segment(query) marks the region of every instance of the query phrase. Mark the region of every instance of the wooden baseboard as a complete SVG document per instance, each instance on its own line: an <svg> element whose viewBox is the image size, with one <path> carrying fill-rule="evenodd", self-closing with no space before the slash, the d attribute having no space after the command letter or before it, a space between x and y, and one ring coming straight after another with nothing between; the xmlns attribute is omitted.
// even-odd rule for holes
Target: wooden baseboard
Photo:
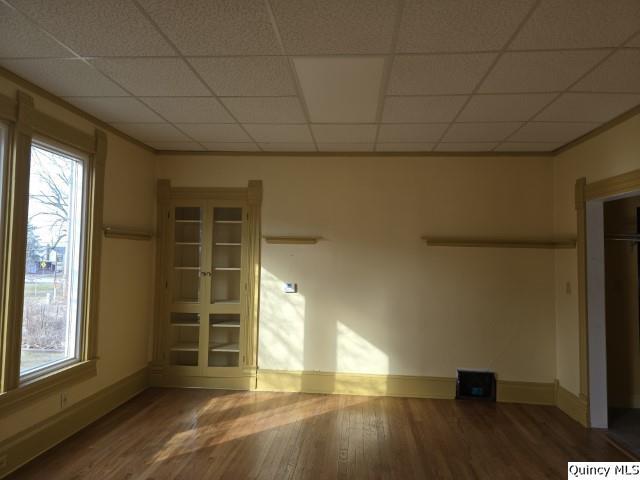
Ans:
<svg viewBox="0 0 640 480"><path fill-rule="evenodd" d="M562 387L556 379L555 388L555 403L558 408L585 427L589 427L588 412L588 406L587 399L583 397L579 397Z"/></svg>
<svg viewBox="0 0 640 480"><path fill-rule="evenodd" d="M207 377L205 376L185 375L172 373L168 370L160 368L153 369L152 366L150 377L150 385L158 387L194 388L211 389L240 390L255 390L256 380L256 372L255 368L246 368L239 372L233 374Z"/></svg>
<svg viewBox="0 0 640 480"><path fill-rule="evenodd" d="M498 381L497 392L497 399L499 402L532 404L543 405L555 405L555 383L549 383L521 382L513 381Z"/></svg>
<svg viewBox="0 0 640 480"><path fill-rule="evenodd" d="M42 422L31 427L5 440L0 443L0 459L5 465L0 470L0 478L6 476L39 455L43 453L119 406L148 387L148 369L145 367L137 372L90 396Z"/></svg>

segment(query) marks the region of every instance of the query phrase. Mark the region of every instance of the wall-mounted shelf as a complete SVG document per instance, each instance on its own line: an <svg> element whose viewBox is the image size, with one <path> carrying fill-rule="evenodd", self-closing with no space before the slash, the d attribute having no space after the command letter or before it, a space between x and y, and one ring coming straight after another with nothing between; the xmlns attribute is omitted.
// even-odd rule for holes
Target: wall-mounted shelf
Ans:
<svg viewBox="0 0 640 480"><path fill-rule="evenodd" d="M443 247L469 247L492 248L514 248L537 249L572 249L576 247L576 243L575 239L552 240L525 240L519 239L515 240L503 239L454 238L437 238L424 236L422 238L428 246Z"/></svg>
<svg viewBox="0 0 640 480"><path fill-rule="evenodd" d="M316 244L323 237L313 237L291 236L263 236L266 243L273 244L282 244L303 245Z"/></svg>
<svg viewBox="0 0 640 480"><path fill-rule="evenodd" d="M125 227L110 226L104 225L103 230L104 236L107 238L128 239L130 240L147 241L151 240L153 238L153 234L150 232L127 228Z"/></svg>

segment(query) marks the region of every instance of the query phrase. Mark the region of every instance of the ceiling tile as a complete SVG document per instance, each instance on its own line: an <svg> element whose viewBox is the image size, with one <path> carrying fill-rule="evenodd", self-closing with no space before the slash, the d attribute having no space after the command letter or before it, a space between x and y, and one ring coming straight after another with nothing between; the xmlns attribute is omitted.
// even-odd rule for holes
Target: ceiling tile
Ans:
<svg viewBox="0 0 640 480"><path fill-rule="evenodd" d="M5 58L38 57L69 57L73 56L69 51L43 32L22 14L16 11L10 6L0 3L0 57Z"/></svg>
<svg viewBox="0 0 640 480"><path fill-rule="evenodd" d="M288 0L270 0L286 53L296 55L389 53L391 49L393 31L398 10L398 2L394 0L334 0L312 1Z"/></svg>
<svg viewBox="0 0 640 480"><path fill-rule="evenodd" d="M384 107L382 118L382 122L387 123L424 123L451 122L469 97L465 95L459 95L457 96L437 96L421 97L417 96L399 97L386 97Z"/></svg>
<svg viewBox="0 0 640 480"><path fill-rule="evenodd" d="M640 104L640 94L609 94L587 93L568 93L561 96L534 119L537 121L572 121L605 122L623 113Z"/></svg>
<svg viewBox="0 0 640 480"><path fill-rule="evenodd" d="M378 137L378 142L383 143L424 142L437 142L446 129L448 124L385 124L380 126Z"/></svg>
<svg viewBox="0 0 640 480"><path fill-rule="evenodd" d="M435 147L435 151L448 152L484 152L491 151L499 144L496 142L452 142L450 143L440 143Z"/></svg>
<svg viewBox="0 0 640 480"><path fill-rule="evenodd" d="M236 97L232 98L222 98L221 100L229 110L240 122L253 123L305 123L306 121L303 110L297 97Z"/></svg>
<svg viewBox="0 0 640 480"><path fill-rule="evenodd" d="M634 38L630 40L627 44L628 47L633 47L640 48L640 34L639 34L634 37Z"/></svg>
<svg viewBox="0 0 640 480"><path fill-rule="evenodd" d="M495 150L498 151L525 152L549 152L554 150L562 146L564 144L557 142L542 142L538 143L522 142L504 142L498 146Z"/></svg>
<svg viewBox="0 0 640 480"><path fill-rule="evenodd" d="M396 51L415 53L496 50L502 49L533 5L532 0L465 0L450 1L434 0L406 0L404 8Z"/></svg>
<svg viewBox="0 0 640 480"><path fill-rule="evenodd" d="M593 0L543 0L528 20L510 45L510 49L549 49L611 47L618 45L639 28L640 22L640 3L636 0L617 0L613 1Z"/></svg>
<svg viewBox="0 0 640 480"><path fill-rule="evenodd" d="M168 56L175 55L174 51L155 28L132 2L117 0L10 0L12 4L35 20L46 30L81 56Z"/></svg>
<svg viewBox="0 0 640 480"><path fill-rule="evenodd" d="M357 57L338 58L298 57L293 60L307 107L309 111L311 121L321 123L366 123L375 122L381 86L384 64L384 57Z"/></svg>
<svg viewBox="0 0 640 480"><path fill-rule="evenodd" d="M498 142L504 140L523 124L519 122L497 122L493 123L454 123L442 139L443 142Z"/></svg>
<svg viewBox="0 0 640 480"><path fill-rule="evenodd" d="M257 146L253 143L231 143L227 142L223 143L219 142L202 142L202 144L207 150L212 151L230 151L251 152L259 150Z"/></svg>
<svg viewBox="0 0 640 480"><path fill-rule="evenodd" d="M176 142L154 141L146 141L147 144L157 150L164 150L187 151L203 151L204 149L201 145L195 142Z"/></svg>
<svg viewBox="0 0 640 480"><path fill-rule="evenodd" d="M432 150L436 143L417 143L379 143L376 147L376 151L383 152L427 152Z"/></svg>
<svg viewBox="0 0 640 480"><path fill-rule="evenodd" d="M176 127L196 141L225 143L247 142L251 142L251 140L244 130L237 124L195 124L185 123L183 124L175 124Z"/></svg>
<svg viewBox="0 0 640 480"><path fill-rule="evenodd" d="M633 92L640 92L640 50L620 50L607 59L592 72L574 86L572 90L584 91Z"/></svg>
<svg viewBox="0 0 640 480"><path fill-rule="evenodd" d="M212 97L141 97L140 99L161 115L167 120L174 123L235 123L234 119L228 113L219 101Z"/></svg>
<svg viewBox="0 0 640 480"><path fill-rule="evenodd" d="M126 92L86 62L76 59L41 59L37 60L25 59L18 60L1 60L0 65L34 83L52 93L59 96L129 96Z"/></svg>
<svg viewBox="0 0 640 480"><path fill-rule="evenodd" d="M211 93L200 81L183 60L176 58L138 58L136 59L97 59L93 60L94 65L136 96L207 96Z"/></svg>
<svg viewBox="0 0 640 480"><path fill-rule="evenodd" d="M274 96L295 95L296 91L287 57L265 56L267 57L228 57L206 58L190 58L189 61L215 93L220 96Z"/></svg>
<svg viewBox="0 0 640 480"><path fill-rule="evenodd" d="M131 97L72 97L64 99L73 105L105 122L151 123L162 123L165 121L138 100Z"/></svg>
<svg viewBox="0 0 640 480"><path fill-rule="evenodd" d="M322 152L371 152L375 149L373 143L368 144L364 143L318 143L318 150Z"/></svg>
<svg viewBox="0 0 640 480"><path fill-rule="evenodd" d="M263 124L245 124L244 127L248 132L257 142L264 143L314 143L307 125L285 125Z"/></svg>
<svg viewBox="0 0 640 480"><path fill-rule="evenodd" d="M265 2L261 0L238 0L228 1L190 0L187 7L183 2L172 0L138 0L149 15L184 55L264 55L281 53Z"/></svg>
<svg viewBox="0 0 640 480"><path fill-rule="evenodd" d="M119 130L129 135L142 141L155 141L178 142L187 142L192 140L170 124L138 123L113 123L112 125Z"/></svg>
<svg viewBox="0 0 640 480"><path fill-rule="evenodd" d="M483 122L506 121L525 121L529 119L555 98L556 94L519 94L497 95L474 95L458 117L456 121L465 122Z"/></svg>
<svg viewBox="0 0 640 480"><path fill-rule="evenodd" d="M370 125L318 124L313 124L311 127L315 139L318 144L323 143L327 144L332 143L373 143L375 140L377 125Z"/></svg>
<svg viewBox="0 0 640 480"><path fill-rule="evenodd" d="M564 123L556 122L530 122L509 138L509 142L547 142L552 143L556 142L564 144L581 136L598 127L599 123L581 122Z"/></svg>
<svg viewBox="0 0 640 480"><path fill-rule="evenodd" d="M315 144L311 143L260 143L259 145L261 149L265 151L276 152L313 152L317 151Z"/></svg>
<svg viewBox="0 0 640 480"><path fill-rule="evenodd" d="M389 81L388 95L438 95L471 93L488 70L496 55L487 53L480 54L430 55L399 55L395 57Z"/></svg>
<svg viewBox="0 0 640 480"><path fill-rule="evenodd" d="M503 55L480 86L479 93L538 92L547 92L564 90L577 80L600 61L609 51L603 50L595 51L566 51L544 52L508 52Z"/></svg>

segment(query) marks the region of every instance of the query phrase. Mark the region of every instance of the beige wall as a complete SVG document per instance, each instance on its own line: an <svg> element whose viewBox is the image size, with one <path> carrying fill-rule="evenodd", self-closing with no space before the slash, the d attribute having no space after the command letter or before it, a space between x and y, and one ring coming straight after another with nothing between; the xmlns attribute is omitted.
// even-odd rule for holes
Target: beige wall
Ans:
<svg viewBox="0 0 640 480"><path fill-rule="evenodd" d="M607 362L608 404L615 407L631 407L640 408L640 345L638 292L638 245L622 241L606 241L605 246L606 317ZM640 207L640 195L605 203L604 208L605 235L628 234L637 234L637 211Z"/></svg>
<svg viewBox="0 0 640 480"><path fill-rule="evenodd" d="M314 246L283 246L263 244L259 363L262 369L301 370L403 374L453 377L457 367L495 369L501 379L551 383L555 378L555 330L553 288L554 260L552 250L445 248L426 247L420 236L514 236L543 238L552 235L552 159L547 157L423 157L316 157L158 156L158 178L170 178L174 186L244 186L250 178L264 180L262 228L265 235L319 235L327 239ZM298 282L299 294L283 294L281 288L281 281Z"/></svg>
<svg viewBox="0 0 640 480"><path fill-rule="evenodd" d="M640 114L636 116L561 154L554 159L554 230L558 236L576 235L576 216L574 200L574 185L577 178L586 177L589 183L640 168ZM577 258L574 250L555 252L555 296L557 361L557 374L561 385L577 395L580 389L579 352L578 336ZM567 282L571 286L567 294Z"/></svg>
<svg viewBox="0 0 640 480"><path fill-rule="evenodd" d="M69 404L73 404L131 374L145 367L148 361L147 349L152 313L152 295L153 243L122 240L104 239L103 244L101 283L98 353L100 357L97 376L68 389ZM154 158L153 154L117 136L109 134L105 178L104 223L151 229L154 221L155 199ZM60 410L59 398L57 394L27 405L22 409L0 418L0 441L18 432L51 416ZM41 97L34 95L36 108L88 132L92 132L95 127L91 123ZM16 86L0 76L0 92L15 98Z"/></svg>

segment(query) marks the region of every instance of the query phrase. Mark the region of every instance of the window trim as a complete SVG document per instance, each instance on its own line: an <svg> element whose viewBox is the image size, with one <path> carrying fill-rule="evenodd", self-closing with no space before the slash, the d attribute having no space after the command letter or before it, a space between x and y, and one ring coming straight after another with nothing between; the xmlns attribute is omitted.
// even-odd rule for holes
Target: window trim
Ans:
<svg viewBox="0 0 640 480"><path fill-rule="evenodd" d="M0 118L9 120L9 139L7 163L7 188L5 198L7 207L6 228L5 264L2 268L4 288L0 295L7 300L0 305L0 412L21 407L24 403L52 393L62 386L79 382L97 374L97 338L104 176L107 142L105 132L95 129L93 136L35 109L33 98L19 90L13 110L7 102L8 98L0 95ZM60 362L55 369L45 369L37 371L38 375L27 375L20 378L20 362L23 294L28 206L29 169L31 145L39 142L69 153L80 152L85 164L86 211L84 215L85 227L82 256L81 301L79 308L79 342L76 360L72 362ZM14 119L6 113L15 111Z"/></svg>

